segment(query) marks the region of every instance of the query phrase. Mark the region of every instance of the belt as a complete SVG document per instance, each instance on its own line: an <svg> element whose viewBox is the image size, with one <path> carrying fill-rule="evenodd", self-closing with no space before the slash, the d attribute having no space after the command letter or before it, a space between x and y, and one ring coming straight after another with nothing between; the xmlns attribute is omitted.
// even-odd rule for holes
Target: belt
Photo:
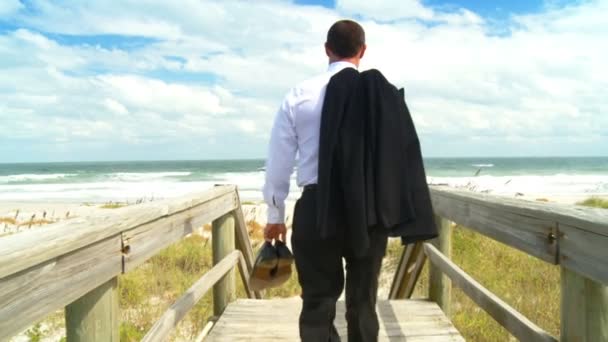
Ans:
<svg viewBox="0 0 608 342"><path fill-rule="evenodd" d="M317 184L308 184L303 187L304 191L309 191L316 190L317 188Z"/></svg>

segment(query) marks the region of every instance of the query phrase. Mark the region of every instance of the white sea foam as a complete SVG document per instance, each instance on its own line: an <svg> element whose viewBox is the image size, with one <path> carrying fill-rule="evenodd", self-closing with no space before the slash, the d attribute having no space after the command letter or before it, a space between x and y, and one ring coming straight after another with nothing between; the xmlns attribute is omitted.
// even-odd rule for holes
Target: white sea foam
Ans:
<svg viewBox="0 0 608 342"><path fill-rule="evenodd" d="M183 177L188 176L192 174L191 172L119 172L115 173L112 173L108 175L109 178L120 181L145 181L157 179L168 178Z"/></svg>
<svg viewBox="0 0 608 342"><path fill-rule="evenodd" d="M487 164L472 164L473 167L488 168L494 167L494 164L489 163Z"/></svg>
<svg viewBox="0 0 608 342"><path fill-rule="evenodd" d="M138 182L104 182L60 184L25 184L0 186L0 201L14 200L19 201L38 201L55 200L83 202L90 201L98 202L109 201L131 201L142 198L149 199L169 198L184 195L193 192L202 191L213 187L214 182L173 182L142 181Z"/></svg>
<svg viewBox="0 0 608 342"><path fill-rule="evenodd" d="M464 177L429 177L429 184L443 184L455 187L465 187L477 191L481 191L499 194L524 194L528 193L543 194L598 194L608 192L608 175L572 175L559 174L544 176L537 175L519 176L492 176Z"/></svg>
<svg viewBox="0 0 608 342"><path fill-rule="evenodd" d="M246 172L219 173L207 179L198 181L180 181L180 177L189 176L190 172L123 173L114 173L108 178L86 183L47 183L13 184L0 180L0 201L39 201L58 200L79 202L94 201L131 201L142 198L170 198L208 189L217 184L237 184L242 200L261 200L264 181L264 171ZM608 194L608 175L591 175L557 174L548 176L533 175L519 176L495 176L483 175L475 177L428 177L429 184L442 184L498 194L516 194L581 195ZM296 183L295 176L291 178L289 200L299 198L300 190ZM71 176L71 174L53 174L48 180ZM29 175L20 175L23 180Z"/></svg>
<svg viewBox="0 0 608 342"><path fill-rule="evenodd" d="M77 174L67 173L57 173L53 174L19 174L4 176L0 176L0 184L5 184L13 182L40 181L51 180L55 180L73 176L77 176Z"/></svg>

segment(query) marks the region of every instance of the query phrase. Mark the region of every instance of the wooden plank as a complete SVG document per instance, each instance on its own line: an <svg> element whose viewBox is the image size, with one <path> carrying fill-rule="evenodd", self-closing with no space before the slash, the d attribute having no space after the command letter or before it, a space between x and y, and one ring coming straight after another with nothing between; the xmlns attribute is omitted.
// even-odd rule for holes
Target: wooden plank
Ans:
<svg viewBox="0 0 608 342"><path fill-rule="evenodd" d="M115 235L119 233L169 216L199 205L228 193L234 193L235 186L221 186L200 193L177 198L131 206L100 213L93 216L76 218L39 228L4 237L0 241L0 279L15 273L55 258L93 243ZM31 249L35 247L35 252Z"/></svg>
<svg viewBox="0 0 608 342"><path fill-rule="evenodd" d="M213 321L209 321L205 326L201 332L194 340L194 342L202 342L212 329L215 322Z"/></svg>
<svg viewBox="0 0 608 342"><path fill-rule="evenodd" d="M452 192L438 191L434 190L431 197L436 214L496 240L553 264L557 264L557 241L550 237L556 227L556 222L542 215L534 216L529 215L530 211L524 209L529 202L521 201L508 201L504 199L481 194L473 194L458 192L456 197ZM480 201L477 196L487 199L489 202ZM502 204L502 200L510 203ZM516 206L510 202L518 202Z"/></svg>
<svg viewBox="0 0 608 342"><path fill-rule="evenodd" d="M608 287L593 281L582 276L575 272L562 267L561 272L561 332L560 336L562 341L579 341L583 342L602 341L608 341Z"/></svg>
<svg viewBox="0 0 608 342"><path fill-rule="evenodd" d="M389 294L389 299L409 299L413 294L417 282L424 266L426 259L421 241L420 243L409 244L405 246L398 266L395 273Z"/></svg>
<svg viewBox="0 0 608 342"><path fill-rule="evenodd" d="M451 311L451 298L452 288L450 279L435 265L431 263L429 269L429 299L437 303L448 317L450 317ZM438 227L439 236L431 242L447 259L451 258L452 252L452 230L450 221L439 216L435 216L435 221Z"/></svg>
<svg viewBox="0 0 608 342"><path fill-rule="evenodd" d="M224 313L216 323L205 341L300 341L298 329L298 319L301 308L301 300L296 297L286 299L258 300L246 300L240 299L230 304ZM419 300L397 300L395 301L378 301L377 310L380 324L379 341L465 341L436 304L429 301ZM346 334L345 307L343 301L338 301L335 325L343 340L346 341Z"/></svg>
<svg viewBox="0 0 608 342"><path fill-rule="evenodd" d="M142 341L146 342L155 341L165 341L176 326L186 314L220 279L233 270L234 266L238 263L241 256L240 251L233 251L218 263L210 270L206 273L193 285L187 290L185 294L181 297L166 311L145 336Z"/></svg>
<svg viewBox="0 0 608 342"><path fill-rule="evenodd" d="M403 248L399 262L394 275L389 293L389 299L403 299L399 294L403 292L404 280L405 274L414 249L415 244L408 244Z"/></svg>
<svg viewBox="0 0 608 342"><path fill-rule="evenodd" d="M518 312L505 302L485 288L447 258L440 253L433 245L426 243L424 245L425 251L432 263L436 265L443 272L474 301L500 324L512 334L520 340L525 341L557 341L557 340Z"/></svg>
<svg viewBox="0 0 608 342"><path fill-rule="evenodd" d="M142 225L134 229L124 231L123 238L125 250L124 265L124 272L128 272L141 264L168 246L180 240L185 236L192 233L194 229L219 217L232 210L236 207L236 198L234 193L225 193L189 209L186 209L170 216L159 219L147 224Z"/></svg>
<svg viewBox="0 0 608 342"><path fill-rule="evenodd" d="M81 297L66 307L65 311L66 331L67 341L74 342L86 342L90 341L109 342L119 342L120 332L120 314L119 310L118 277L114 278Z"/></svg>
<svg viewBox="0 0 608 342"><path fill-rule="evenodd" d="M514 213L520 216L524 216L533 217L537 219L560 223L560 225L568 225L576 227L580 229L602 235L608 236L608 212L603 209L552 203L548 203L519 199L515 199L504 196L499 196L443 186L431 186L431 196L441 196L466 202L472 204L480 204L501 211Z"/></svg>
<svg viewBox="0 0 608 342"><path fill-rule="evenodd" d="M564 267L576 272L605 285L608 285L608 237L591 232L581 230L572 226L564 225L559 225L560 243L560 264Z"/></svg>
<svg viewBox="0 0 608 342"><path fill-rule="evenodd" d="M426 260L426 256L424 252L422 247L422 243L416 243L417 246L415 247L413 257L415 257L414 262L408 270L404 279L404 292L405 298L411 298L414 291L415 287L423 268L424 264Z"/></svg>
<svg viewBox="0 0 608 342"><path fill-rule="evenodd" d="M236 225L235 229L236 244L237 248L242 252L247 269L249 275L253 270L254 258L252 246L249 237L246 223L243 215L240 198L239 197L238 190L236 193L237 198L236 200L237 208L232 212L235 217ZM258 290L254 292L256 298L262 298L261 294Z"/></svg>
<svg viewBox="0 0 608 342"><path fill-rule="evenodd" d="M65 254L4 278L0 279L0 341L7 339L32 324L42 319L51 313L64 307L122 272L121 235L117 235L97 242L73 252ZM36 246L30 246L29 250L32 254L37 250Z"/></svg>
<svg viewBox="0 0 608 342"><path fill-rule="evenodd" d="M229 213L213 221L212 228L212 252L214 265L218 263L235 250L235 222L233 214ZM236 298L236 292L234 270L230 270L223 278L214 285L213 292L214 316L220 316L228 304Z"/></svg>
<svg viewBox="0 0 608 342"><path fill-rule="evenodd" d="M249 298L253 299L254 298L260 298L259 293L254 292L251 288L249 281L250 277L250 274L245 260L241 253L241 258L240 256L238 267L239 265L239 272L244 289L248 297Z"/></svg>

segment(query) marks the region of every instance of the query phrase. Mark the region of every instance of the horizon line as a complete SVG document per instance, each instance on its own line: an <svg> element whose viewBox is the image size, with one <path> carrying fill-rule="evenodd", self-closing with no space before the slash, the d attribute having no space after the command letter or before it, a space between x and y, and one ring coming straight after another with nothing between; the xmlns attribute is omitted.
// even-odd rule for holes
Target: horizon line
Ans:
<svg viewBox="0 0 608 342"><path fill-rule="evenodd" d="M61 163L101 163L124 162L205 162L215 162L238 161L255 161L266 160L266 157L256 157L252 158L239 158L217 159L209 159L205 158L201 159L127 159L105 160L70 160L48 161L22 161L0 162L0 165L19 164L38 164ZM507 156L492 156L487 155L483 156L431 156L423 157L423 159L460 159L483 158L505 159L514 158L530 159L537 158L608 158L608 155L589 155L585 156L561 155L557 155L519 156L515 155Z"/></svg>

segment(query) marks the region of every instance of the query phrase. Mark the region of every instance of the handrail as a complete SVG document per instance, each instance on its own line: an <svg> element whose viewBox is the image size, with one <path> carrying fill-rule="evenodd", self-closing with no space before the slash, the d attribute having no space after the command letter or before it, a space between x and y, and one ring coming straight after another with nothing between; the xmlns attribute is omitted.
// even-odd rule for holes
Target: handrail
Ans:
<svg viewBox="0 0 608 342"><path fill-rule="evenodd" d="M141 342L165 341L175 327L200 299L224 276L236 266L238 265L242 280L248 294L249 298L254 298L253 292L249 288L248 279L249 277L244 258L240 251L236 250L225 257L187 290L185 294L176 301L161 317L152 327L144 337Z"/></svg>
<svg viewBox="0 0 608 342"><path fill-rule="evenodd" d="M207 191L178 198L130 206L87 217L78 218L9 236L0 239L0 340L8 339L31 324L62 308L88 304L91 300L85 298L98 292L109 293L101 297L114 301L116 285L104 286L110 283L115 284L115 277L136 267L163 249L193 232L194 228L217 219L225 215L232 215L235 219L234 229L237 237L237 245L243 256L242 266L249 272L253 265L253 256L235 185L216 186ZM82 314L79 310L70 310L70 313ZM254 293L255 298L260 298L260 293ZM75 321L80 325L81 319L77 317Z"/></svg>
<svg viewBox="0 0 608 342"><path fill-rule="evenodd" d="M551 342L557 340L488 290L472 278L429 243L424 243L424 251L432 263L438 267L474 301L506 329L521 341L528 341Z"/></svg>
<svg viewBox="0 0 608 342"><path fill-rule="evenodd" d="M536 202L513 199L452 188L432 186L431 195L440 235L435 242L440 248L427 243L419 243L406 246L394 276L389 299L410 298L426 256L430 257L431 265L429 295L449 314L449 307L451 282L445 282L440 273L445 274L470 297L510 332L523 340L551 341L556 340L480 285L449 260L451 241L451 221L534 256L549 263L560 265L562 270L562 319L561 336L562 340L577 339L596 340L598 336L608 336L608 328L604 325L608 317L608 245L608 210Z"/></svg>
<svg viewBox="0 0 608 342"><path fill-rule="evenodd" d="M560 265L601 283L608 285L608 224L608 211L603 209L520 200L444 187L431 187L431 194L434 209L439 216L525 252L547 262Z"/></svg>
<svg viewBox="0 0 608 342"><path fill-rule="evenodd" d="M236 186L220 186L204 192L190 195L179 198L147 203L116 209L109 213L103 213L86 217L76 218L62 222L4 237L0 241L0 280L39 264L102 241L127 231L139 228L149 228L153 226L165 225L170 217L182 213L184 217L181 221L193 218L197 218L209 211L211 206L217 207L220 202L222 211L219 215L237 208ZM35 247L35 253L31 250Z"/></svg>

